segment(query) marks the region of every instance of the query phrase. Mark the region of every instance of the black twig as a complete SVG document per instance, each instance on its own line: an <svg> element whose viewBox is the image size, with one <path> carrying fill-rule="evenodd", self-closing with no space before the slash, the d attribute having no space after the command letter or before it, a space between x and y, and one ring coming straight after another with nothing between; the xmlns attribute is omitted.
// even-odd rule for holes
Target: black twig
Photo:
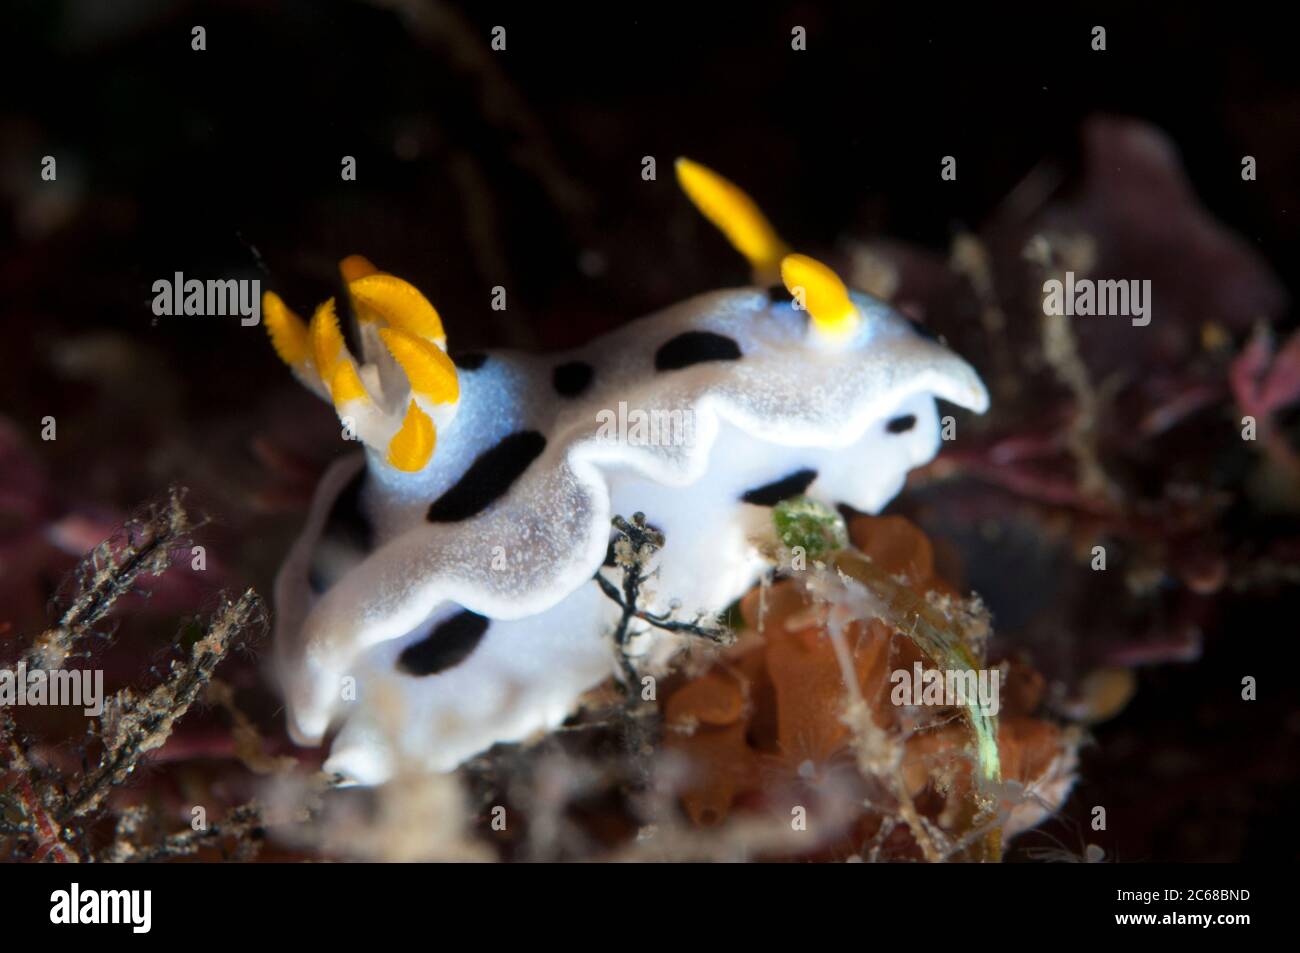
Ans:
<svg viewBox="0 0 1300 953"><path fill-rule="evenodd" d="M621 617L613 635L629 691L635 690L638 673L626 650L632 619L640 620L662 630L699 637L719 645L729 644L732 636L727 629L706 624L703 615L692 622L672 619L669 614L656 614L639 608L641 586L652 574L649 565L652 558L665 544L664 534L647 522L644 513L636 512L629 521L616 514L611 522L618 535L613 544L614 562L622 571L621 591L598 570L594 578L604 594L621 608Z"/></svg>

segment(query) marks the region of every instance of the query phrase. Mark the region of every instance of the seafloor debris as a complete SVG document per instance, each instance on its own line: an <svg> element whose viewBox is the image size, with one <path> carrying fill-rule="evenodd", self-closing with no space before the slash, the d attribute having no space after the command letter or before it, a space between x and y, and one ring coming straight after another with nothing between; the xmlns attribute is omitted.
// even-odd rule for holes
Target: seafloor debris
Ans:
<svg viewBox="0 0 1300 953"><path fill-rule="evenodd" d="M836 829L817 832L804 856L899 860L996 859L1000 841L1037 823L1062 803L1072 784L1079 731L1042 717L1043 681L1031 668L1008 660L997 666L1002 686L992 785L978 783L985 766L976 734L957 708L893 705L891 673L939 664L918 647L917 631L928 625L953 637L955 647L979 665L989 622L977 598L963 599L936 574L930 541L903 517L857 517L848 532L856 549L748 595L741 604L747 628L735 648L698 676L684 680L665 696L666 745L689 760L691 778L682 794L682 804L695 825L714 826L747 815L805 816L810 832L823 816L833 818ZM884 579L904 592L886 600L876 582Z"/></svg>
<svg viewBox="0 0 1300 953"><path fill-rule="evenodd" d="M90 727L79 743L80 770L64 763L7 707L0 707L0 858L72 862L87 860L148 860L192 854L204 846L226 846L245 858L255 851L261 825L259 809L252 803L233 808L219 823L203 821L177 833L161 829L145 806L122 804L110 810L110 801L146 760L168 742L177 723L203 695L217 666L236 648L266 627L260 598L249 589L234 599L223 598L208 622L189 637L184 629L163 677L146 692L123 688L86 709ZM117 601L137 589L146 577L164 574L194 528L181 503L181 494L173 489L166 501L142 510L87 555L75 571L60 620L23 650L16 671L38 674L51 685L64 673L76 680L82 673L64 671L74 659L89 655L95 642L112 641L101 627ZM115 818L115 833L107 844L95 834L96 823L107 814Z"/></svg>

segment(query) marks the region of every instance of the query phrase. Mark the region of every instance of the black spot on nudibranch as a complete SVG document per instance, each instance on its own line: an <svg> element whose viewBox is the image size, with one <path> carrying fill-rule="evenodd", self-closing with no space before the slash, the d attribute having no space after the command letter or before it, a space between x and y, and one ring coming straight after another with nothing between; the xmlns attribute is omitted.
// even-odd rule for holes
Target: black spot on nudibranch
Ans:
<svg viewBox="0 0 1300 953"><path fill-rule="evenodd" d="M363 467L343 488L334 502L323 528L322 537L366 551L372 547L372 530L361 507L361 497L365 485L367 470Z"/></svg>
<svg viewBox="0 0 1300 953"><path fill-rule="evenodd" d="M486 362L488 355L481 352L466 352L450 355L453 362L458 369L470 371L477 370Z"/></svg>
<svg viewBox="0 0 1300 953"><path fill-rule="evenodd" d="M817 471L813 469L801 469L785 476L778 480L747 491L741 497L742 501L755 505L772 507L787 499L801 495L817 477Z"/></svg>
<svg viewBox="0 0 1300 953"><path fill-rule="evenodd" d="M924 338L937 343L941 343L939 336L935 331L928 326L911 318L907 319L913 331Z"/></svg>
<svg viewBox="0 0 1300 953"><path fill-rule="evenodd" d="M489 619L468 610L463 610L437 625L428 636L404 649L398 659L397 666L401 672L414 676L426 676L436 674L458 665L470 655L482 639L489 625Z"/></svg>
<svg viewBox="0 0 1300 953"><path fill-rule="evenodd" d="M309 589L315 594L320 595L327 591L332 584L332 580L327 578L321 567L318 564L316 560L313 560L308 569L307 580Z"/></svg>
<svg viewBox="0 0 1300 953"><path fill-rule="evenodd" d="M456 522L475 516L505 494L546 446L546 437L535 431L518 431L505 437L496 445L480 454L457 482L432 503L427 514L427 521L434 523Z"/></svg>
<svg viewBox="0 0 1300 953"><path fill-rule="evenodd" d="M553 371L552 380L554 388L559 395L566 397L576 397L583 393L590 385L594 376L594 368L589 364L583 361L572 361L556 366Z"/></svg>
<svg viewBox="0 0 1300 953"><path fill-rule="evenodd" d="M361 507L361 499L366 480L366 471L363 467L343 488L333 502L313 551L307 574L309 587L318 594L327 591L348 564L360 559L373 548L373 531Z"/></svg>
<svg viewBox="0 0 1300 953"><path fill-rule="evenodd" d="M889 433L894 434L900 434L911 430L916 424L916 415L908 414L895 417L888 421L886 428Z"/></svg>
<svg viewBox="0 0 1300 953"><path fill-rule="evenodd" d="M706 331L688 331L671 338L658 349L655 355L655 368L659 371L674 370L705 362L738 360L743 356L736 341L730 337Z"/></svg>

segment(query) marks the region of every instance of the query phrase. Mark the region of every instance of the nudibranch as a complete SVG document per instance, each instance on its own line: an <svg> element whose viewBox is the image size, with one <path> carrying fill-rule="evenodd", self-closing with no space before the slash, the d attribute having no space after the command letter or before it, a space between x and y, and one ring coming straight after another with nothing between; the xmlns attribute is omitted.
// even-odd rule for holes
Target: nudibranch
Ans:
<svg viewBox="0 0 1300 953"><path fill-rule="evenodd" d="M706 293L619 328L582 348L551 356L501 351L451 359L439 313L416 288L355 255L340 262L360 356L347 347L333 300L324 303L306 323L269 292L262 310L276 351L305 385L334 404L344 428L365 450L337 460L321 479L307 522L276 580L275 664L296 742L315 745L334 734L326 769L360 784L382 783L399 770L447 771L496 743L519 741L563 722L584 693L621 670L611 636L620 611L594 580L606 567L613 515L640 511L665 537L642 609L689 618L722 611L770 568L771 506L798 495L875 514L901 489L908 470L933 458L941 442L936 397L982 414L988 395L975 370L879 299L849 290L829 267L786 246L749 197L718 174L683 158L675 168L686 195L750 262L754 286ZM678 636L648 628L636 632L624 651L648 659L667 659Z"/></svg>

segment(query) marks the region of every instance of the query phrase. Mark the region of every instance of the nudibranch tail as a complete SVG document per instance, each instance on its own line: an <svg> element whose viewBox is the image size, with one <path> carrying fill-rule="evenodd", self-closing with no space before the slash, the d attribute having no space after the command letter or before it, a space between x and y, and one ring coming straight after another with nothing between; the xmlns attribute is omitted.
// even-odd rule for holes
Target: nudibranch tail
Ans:
<svg viewBox="0 0 1300 953"><path fill-rule="evenodd" d="M797 304L809 312L815 329L821 334L833 340L842 339L856 329L862 319L857 308L853 303L846 286L833 270L821 262L803 254L791 254L782 259L781 266L782 280Z"/></svg>
<svg viewBox="0 0 1300 953"><path fill-rule="evenodd" d="M377 452L376 458L402 472L421 471L432 458L438 423L446 425L454 414L461 393L456 367L445 351L446 338L439 314L423 295L409 283L381 271L361 255L349 256L338 263L358 323L363 354L358 362L344 341L333 297L320 305L307 325L274 292L264 295L266 323L275 351L309 388L331 401L349 433Z"/></svg>
<svg viewBox="0 0 1300 953"><path fill-rule="evenodd" d="M731 181L704 166L685 158L678 158L675 165L678 182L692 202L727 238L733 246L749 261L756 285L767 287L778 283L780 262L790 251L752 199Z"/></svg>

